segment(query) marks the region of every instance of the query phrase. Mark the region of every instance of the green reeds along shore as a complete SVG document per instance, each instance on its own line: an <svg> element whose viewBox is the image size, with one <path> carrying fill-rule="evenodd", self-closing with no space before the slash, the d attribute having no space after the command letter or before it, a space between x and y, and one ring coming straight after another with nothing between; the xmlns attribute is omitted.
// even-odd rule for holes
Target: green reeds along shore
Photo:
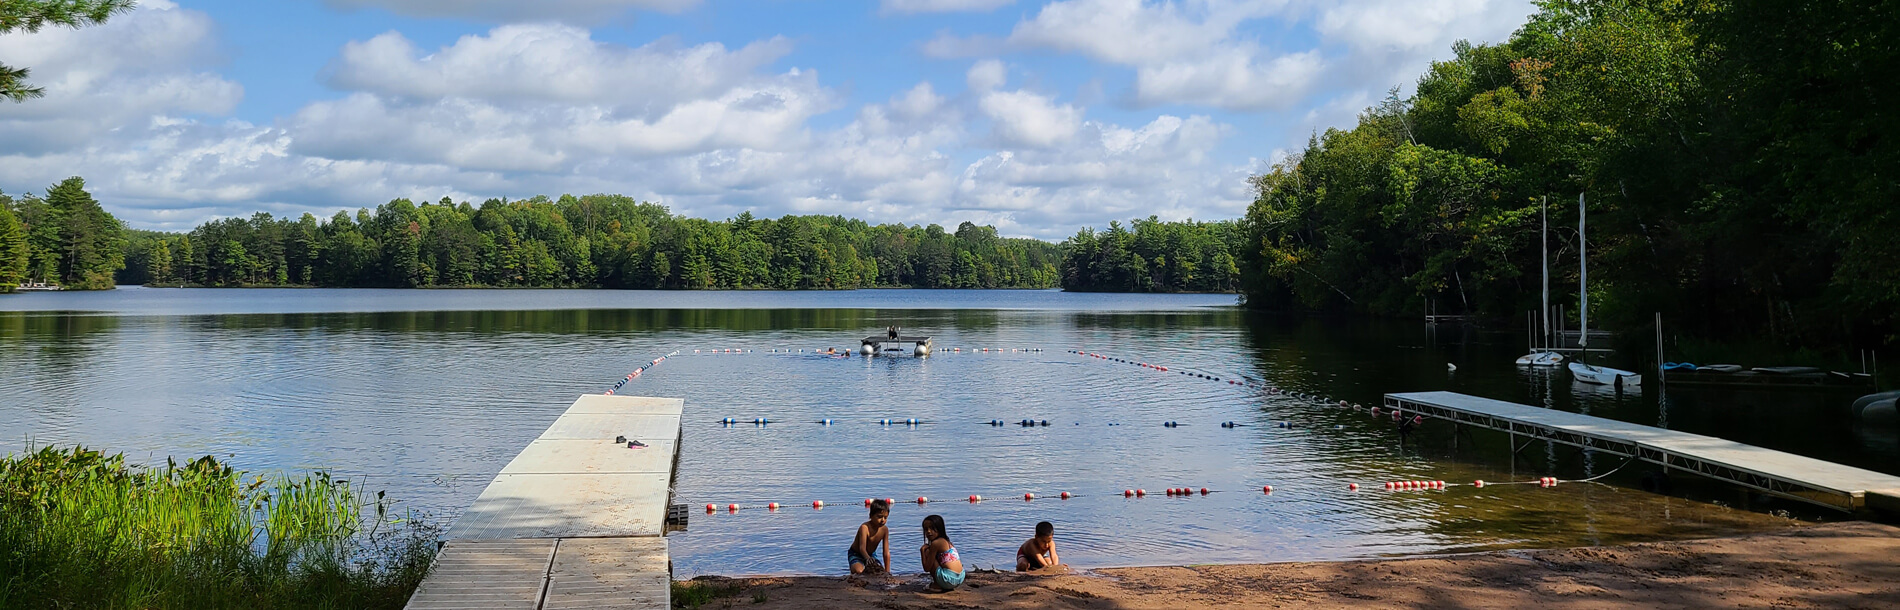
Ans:
<svg viewBox="0 0 1900 610"><path fill-rule="evenodd" d="M128 464L124 457L81 448L46 447L0 458L0 608L401 608L427 573L436 548L439 528L410 514L393 515L381 492L371 495L325 473L273 477L249 476L207 456L181 465L170 460L163 467Z"/></svg>

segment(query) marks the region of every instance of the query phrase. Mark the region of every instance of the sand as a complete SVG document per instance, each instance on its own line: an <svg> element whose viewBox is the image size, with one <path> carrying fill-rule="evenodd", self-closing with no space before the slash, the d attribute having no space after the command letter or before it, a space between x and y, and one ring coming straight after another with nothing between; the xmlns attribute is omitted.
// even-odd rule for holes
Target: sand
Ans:
<svg viewBox="0 0 1900 610"><path fill-rule="evenodd" d="M736 596L714 600L705 607L832 610L849 608L920 609L1028 608L1091 608L1114 609L1211 607L1252 608L1505 608L1523 610L1622 608L1900 608L1900 528L1869 522L1843 522L1728 538L1545 550L1511 550L1447 556L1359 561L1101 569L1061 574L972 573L964 587L948 593L925 593L921 576L863 579L824 577L700 578L744 587Z"/></svg>

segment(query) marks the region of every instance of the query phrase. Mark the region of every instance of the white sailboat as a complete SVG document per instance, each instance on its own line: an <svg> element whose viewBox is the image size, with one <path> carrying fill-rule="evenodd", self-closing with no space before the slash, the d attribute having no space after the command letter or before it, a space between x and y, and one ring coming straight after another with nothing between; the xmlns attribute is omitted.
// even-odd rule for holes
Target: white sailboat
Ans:
<svg viewBox="0 0 1900 610"><path fill-rule="evenodd" d="M1581 359L1571 362L1567 366L1577 381L1591 384L1610 385L1620 388L1639 388L1641 383L1641 375L1624 370L1587 364ZM1587 357L1588 337L1587 248L1587 240L1585 236L1584 205L1584 194L1579 194L1580 291L1580 325L1579 346L1584 350L1580 353Z"/></svg>
<svg viewBox="0 0 1900 610"><path fill-rule="evenodd" d="M1541 329L1543 340L1547 343L1551 335L1549 315L1550 308L1549 299L1548 249L1547 241L1548 221L1546 207L1540 202L1540 214L1542 222L1540 237L1541 241L1543 270L1542 303ZM1517 366L1540 367L1555 367L1563 365L1565 358L1562 354L1549 350L1547 346L1541 350L1532 347L1530 352L1516 360Z"/></svg>

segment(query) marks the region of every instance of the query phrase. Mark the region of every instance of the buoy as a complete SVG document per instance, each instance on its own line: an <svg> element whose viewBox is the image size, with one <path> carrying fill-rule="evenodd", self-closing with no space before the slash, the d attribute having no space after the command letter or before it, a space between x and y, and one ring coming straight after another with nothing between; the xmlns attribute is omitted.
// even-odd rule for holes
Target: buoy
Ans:
<svg viewBox="0 0 1900 610"><path fill-rule="evenodd" d="M894 499L890 498L885 498L885 502L887 506L894 506Z"/></svg>
<svg viewBox="0 0 1900 610"><path fill-rule="evenodd" d="M1472 486L1481 488L1485 486L1485 481L1480 479L1474 481Z"/></svg>
<svg viewBox="0 0 1900 610"><path fill-rule="evenodd" d="M1176 494L1176 489L1172 488L1167 488L1165 491L1165 495L1171 497Z"/></svg>
<svg viewBox="0 0 1900 610"><path fill-rule="evenodd" d="M736 504L729 504L728 507L729 512L736 512L740 507Z"/></svg>
<svg viewBox="0 0 1900 610"><path fill-rule="evenodd" d="M913 418L906 419L907 424L911 425L915 425L919 423L917 419Z"/></svg>
<svg viewBox="0 0 1900 610"><path fill-rule="evenodd" d="M1391 482L1385 482L1383 488L1389 490L1393 488L1393 483Z"/></svg>
<svg viewBox="0 0 1900 610"><path fill-rule="evenodd" d="M1262 487L1263 493L1270 494L1273 490L1272 485L1266 485Z"/></svg>
<svg viewBox="0 0 1900 610"><path fill-rule="evenodd" d="M919 504L926 504L928 501L928 498L919 496L916 501Z"/></svg>
<svg viewBox="0 0 1900 610"><path fill-rule="evenodd" d="M824 501L813 501L811 506L815 509L818 509L824 506Z"/></svg>
<svg viewBox="0 0 1900 610"><path fill-rule="evenodd" d="M767 508L771 511L775 511L779 509L779 503L773 502L768 504Z"/></svg>
<svg viewBox="0 0 1900 610"><path fill-rule="evenodd" d="M975 503L981 500L980 496L976 495L968 495L968 502Z"/></svg>
<svg viewBox="0 0 1900 610"><path fill-rule="evenodd" d="M715 505L708 503L705 508L706 512L710 514L716 510Z"/></svg>
<svg viewBox="0 0 1900 610"><path fill-rule="evenodd" d="M1072 497L1070 492L1065 491L1060 493L1060 498L1066 500Z"/></svg>
<svg viewBox="0 0 1900 610"><path fill-rule="evenodd" d="M1133 490L1125 490L1124 493L1124 497L1131 497L1135 494Z"/></svg>
<svg viewBox="0 0 1900 610"><path fill-rule="evenodd" d="M866 498L863 502L865 506L869 506L874 502L872 501L874 500Z"/></svg>
<svg viewBox="0 0 1900 610"><path fill-rule="evenodd" d="M831 418L821 419L821 424L827 426L832 425L833 421Z"/></svg>
<svg viewBox="0 0 1900 610"><path fill-rule="evenodd" d="M1355 491L1357 490L1359 486L1355 483L1350 483L1348 487L1349 489L1350 490Z"/></svg>
<svg viewBox="0 0 1900 610"><path fill-rule="evenodd" d="M1030 501L1036 498L1033 493L1024 493L1024 501Z"/></svg>
<svg viewBox="0 0 1900 610"><path fill-rule="evenodd" d="M1135 495L1138 496L1145 496L1145 490L1140 489L1136 489L1138 490L1135 490Z"/></svg>
<svg viewBox="0 0 1900 610"><path fill-rule="evenodd" d="M1200 494L1202 495L1206 495L1210 493L1209 489L1204 487L1200 489Z"/></svg>

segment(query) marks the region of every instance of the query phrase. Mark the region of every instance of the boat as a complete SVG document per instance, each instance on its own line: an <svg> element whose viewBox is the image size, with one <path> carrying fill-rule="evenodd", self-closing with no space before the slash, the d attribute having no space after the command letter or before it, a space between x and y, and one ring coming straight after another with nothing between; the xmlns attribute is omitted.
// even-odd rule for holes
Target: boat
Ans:
<svg viewBox="0 0 1900 610"><path fill-rule="evenodd" d="M1568 363L1568 368L1577 381L1589 384L1610 386L1619 390L1641 388L1641 375L1630 371L1593 365L1583 361L1588 355L1589 326L1588 321L1587 248L1587 242L1585 230L1585 195L1579 194L1579 206L1580 306L1579 311L1580 321L1579 346L1582 351L1579 360Z"/></svg>
<svg viewBox="0 0 1900 610"><path fill-rule="evenodd" d="M1570 362L1567 366L1577 381L1590 384L1612 386L1622 388L1641 387L1641 375L1630 371L1587 364L1580 362Z"/></svg>
<svg viewBox="0 0 1900 610"><path fill-rule="evenodd" d="M1896 410L1897 402L1900 402L1900 391L1887 391L1864 396L1856 400L1851 407L1854 418L1862 423L1873 424L1892 424L1900 421L1900 411Z"/></svg>
<svg viewBox="0 0 1900 610"><path fill-rule="evenodd" d="M1544 351L1542 352L1535 352L1519 357L1516 361L1517 366L1540 367L1549 368L1562 366L1565 362L1565 357L1557 352Z"/></svg>
<svg viewBox="0 0 1900 610"><path fill-rule="evenodd" d="M1548 344L1550 340L1548 251L1547 240L1547 212L1540 202L1540 214L1543 220L1540 236L1542 240L1542 300L1543 308L1541 323L1534 323L1542 332L1542 338L1546 346L1541 351L1533 344L1529 349L1529 353L1516 359L1516 366L1548 368L1562 366L1566 360L1564 356L1549 349Z"/></svg>
<svg viewBox="0 0 1900 610"><path fill-rule="evenodd" d="M1698 371L1698 366L1692 363L1664 362L1660 368L1664 371Z"/></svg>
<svg viewBox="0 0 1900 610"><path fill-rule="evenodd" d="M1792 366L1783 366L1781 367L1756 367L1751 370L1756 372L1765 374L1788 375L1815 375L1825 373L1823 369L1814 367Z"/></svg>

